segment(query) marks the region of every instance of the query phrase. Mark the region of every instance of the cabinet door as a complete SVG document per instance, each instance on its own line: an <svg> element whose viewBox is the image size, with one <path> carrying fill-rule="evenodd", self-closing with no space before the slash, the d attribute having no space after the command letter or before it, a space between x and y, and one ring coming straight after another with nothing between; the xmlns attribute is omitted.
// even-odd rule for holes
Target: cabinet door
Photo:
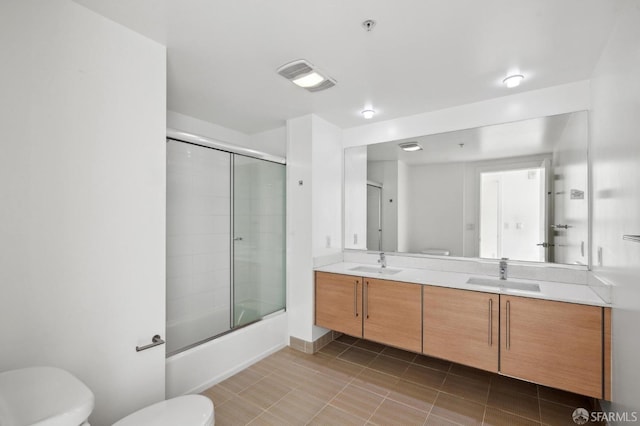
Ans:
<svg viewBox="0 0 640 426"><path fill-rule="evenodd" d="M501 295L501 336L500 371L504 374L552 387L598 398L603 397L603 349L602 345L603 333L603 308L591 306Z"/></svg>
<svg viewBox="0 0 640 426"><path fill-rule="evenodd" d="M362 337L362 281L361 277L320 272L316 272L315 293L315 321L316 325L357 337Z"/></svg>
<svg viewBox="0 0 640 426"><path fill-rule="evenodd" d="M422 306L420 285L374 279L365 278L364 323L364 338L397 347L417 352L421 351Z"/></svg>
<svg viewBox="0 0 640 426"><path fill-rule="evenodd" d="M470 366L494 372L498 372L499 330L499 296L494 294L438 287L426 286L423 289L423 353Z"/></svg>

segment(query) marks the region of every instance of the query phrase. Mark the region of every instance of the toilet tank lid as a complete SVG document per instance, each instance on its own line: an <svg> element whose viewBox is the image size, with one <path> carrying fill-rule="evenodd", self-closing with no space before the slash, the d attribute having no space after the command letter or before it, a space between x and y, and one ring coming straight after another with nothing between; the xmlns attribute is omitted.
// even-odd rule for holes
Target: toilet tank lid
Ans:
<svg viewBox="0 0 640 426"><path fill-rule="evenodd" d="M112 425L115 426L173 426L177 425L186 426L210 426L214 424L214 406L210 399L201 395L185 395L157 403L137 411Z"/></svg>
<svg viewBox="0 0 640 426"><path fill-rule="evenodd" d="M8 371L0 373L0 424L9 426L26 424L33 425L45 424L50 425L79 424L87 420L94 407L94 395L88 387L72 374L60 368L46 367L32 367Z"/></svg>

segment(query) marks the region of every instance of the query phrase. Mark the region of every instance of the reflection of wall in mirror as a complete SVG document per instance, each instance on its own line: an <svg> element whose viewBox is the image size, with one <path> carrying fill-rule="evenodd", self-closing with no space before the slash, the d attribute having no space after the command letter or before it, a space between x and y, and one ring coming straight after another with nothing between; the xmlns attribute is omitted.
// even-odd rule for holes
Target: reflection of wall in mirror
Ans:
<svg viewBox="0 0 640 426"><path fill-rule="evenodd" d="M555 216L552 224L561 225L569 225L569 229L557 228L554 232L554 261L558 263L573 264L588 264L588 227L587 152L586 148L587 132L587 112L571 115L562 135L559 140L553 153L554 186L553 197ZM571 189L577 189L584 192L584 199L571 199Z"/></svg>
<svg viewBox="0 0 640 426"><path fill-rule="evenodd" d="M417 165L408 167L408 225L405 230L408 252L419 253L432 249L448 250L451 256L463 256L463 227L464 163L445 163L443 164Z"/></svg>
<svg viewBox="0 0 640 426"><path fill-rule="evenodd" d="M345 206L344 213L345 239L344 244L346 248L357 249L367 249L367 194L366 190L367 176L367 150L366 146L361 146L348 149L344 151L344 188Z"/></svg>

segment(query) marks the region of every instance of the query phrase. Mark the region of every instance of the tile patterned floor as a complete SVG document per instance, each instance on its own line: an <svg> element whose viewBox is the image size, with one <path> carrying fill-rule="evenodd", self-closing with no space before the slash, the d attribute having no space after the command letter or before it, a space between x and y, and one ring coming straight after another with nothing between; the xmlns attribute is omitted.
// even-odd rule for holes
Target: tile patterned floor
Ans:
<svg viewBox="0 0 640 426"><path fill-rule="evenodd" d="M575 425L571 416L576 407L589 408L589 400L585 397L513 379L433 358L404 351L344 335L312 356L289 348L283 349L202 393L215 401L216 426L235 425L507 425L517 426L540 425Z"/></svg>

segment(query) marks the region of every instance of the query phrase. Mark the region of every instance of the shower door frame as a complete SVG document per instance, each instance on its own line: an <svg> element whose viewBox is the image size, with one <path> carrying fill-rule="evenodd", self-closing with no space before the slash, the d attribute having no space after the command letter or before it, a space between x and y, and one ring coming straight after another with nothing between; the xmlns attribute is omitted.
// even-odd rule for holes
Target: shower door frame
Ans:
<svg viewBox="0 0 640 426"><path fill-rule="evenodd" d="M166 142L172 141L184 143L225 152L231 154L230 161L231 166L230 181L231 198L230 203L230 222L231 238L229 239L230 249L230 281L231 285L230 298L230 312L229 323L230 329L228 330L190 344L173 351L165 353L166 358L176 355L225 335L229 334L273 316L286 311L286 296L284 307L281 309L261 317L251 322L241 325L235 326L234 295L234 236L233 232L234 228L234 215L235 211L234 202L234 154L279 164L285 166L285 180L286 178L286 159L281 157L251 149L228 144L194 134L173 129L167 129ZM286 252L286 220L284 232L285 238L285 254ZM285 293L287 285L285 273L284 279Z"/></svg>

